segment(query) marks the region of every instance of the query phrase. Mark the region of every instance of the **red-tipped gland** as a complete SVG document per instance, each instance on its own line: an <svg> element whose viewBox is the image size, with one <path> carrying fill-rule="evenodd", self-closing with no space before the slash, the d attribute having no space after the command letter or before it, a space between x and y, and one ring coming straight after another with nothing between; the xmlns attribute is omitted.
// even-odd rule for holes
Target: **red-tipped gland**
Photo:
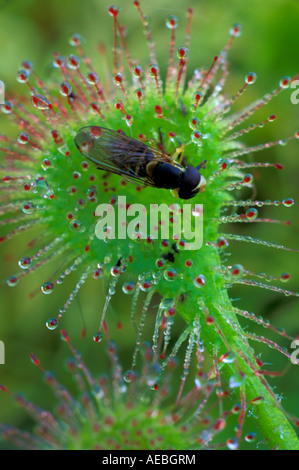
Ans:
<svg viewBox="0 0 299 470"><path fill-rule="evenodd" d="M149 68L150 74L154 77L156 78L158 76L159 72L159 67L156 65L151 65Z"/></svg>
<svg viewBox="0 0 299 470"><path fill-rule="evenodd" d="M167 29L168 28L174 30L176 27L177 29L178 23L178 18L176 16L172 15L170 16L169 16L166 22Z"/></svg>
<svg viewBox="0 0 299 470"><path fill-rule="evenodd" d="M108 9L108 11L110 15L111 16L115 18L117 17L119 12L119 8L118 7L113 5L114 6L110 6Z"/></svg>
<svg viewBox="0 0 299 470"><path fill-rule="evenodd" d="M94 72L90 72L89 74L88 72L87 79L89 83L94 85L98 83L99 79L96 73Z"/></svg>
<svg viewBox="0 0 299 470"><path fill-rule="evenodd" d="M257 78L257 76L255 72L251 72L246 75L245 80L246 84L250 85L254 83L255 83L255 82Z"/></svg>
<svg viewBox="0 0 299 470"><path fill-rule="evenodd" d="M287 77L284 77L280 80L279 85L281 89L284 89L289 87L291 83L291 78L289 76L285 76Z"/></svg>
<svg viewBox="0 0 299 470"><path fill-rule="evenodd" d="M82 43L82 38L80 34L75 34L70 38L69 42L71 46L77 47L81 45Z"/></svg>
<svg viewBox="0 0 299 470"><path fill-rule="evenodd" d="M32 353L30 355L31 360L35 365L39 366L40 364L40 362L38 358Z"/></svg>
<svg viewBox="0 0 299 470"><path fill-rule="evenodd" d="M203 97L203 93L201 92L197 92L194 94L195 104L196 109L198 105L198 104L202 98Z"/></svg>
<svg viewBox="0 0 299 470"><path fill-rule="evenodd" d="M246 175L243 180L243 183L248 184L252 182L253 180L253 176L251 175Z"/></svg>
<svg viewBox="0 0 299 470"><path fill-rule="evenodd" d="M219 418L216 422L213 427L214 430L218 432L219 431L223 430L225 428L226 422L223 418Z"/></svg>
<svg viewBox="0 0 299 470"><path fill-rule="evenodd" d="M294 199L290 198L287 198L283 200L283 205L287 207L290 207L294 205Z"/></svg>
<svg viewBox="0 0 299 470"><path fill-rule="evenodd" d="M80 59L78 57L74 55L70 55L67 60L67 64L68 68L69 68L73 70L77 70L80 66Z"/></svg>
<svg viewBox="0 0 299 470"><path fill-rule="evenodd" d="M177 52L177 55L179 59L183 59L187 57L188 53L188 49L185 47L180 47Z"/></svg>
<svg viewBox="0 0 299 470"><path fill-rule="evenodd" d="M174 309L176 308L172 307L168 309L167 312L169 316L171 316L175 315L176 310Z"/></svg>
<svg viewBox="0 0 299 470"><path fill-rule="evenodd" d="M284 280L289 280L290 278L290 274L288 273L284 273L281 275L281 279Z"/></svg>
<svg viewBox="0 0 299 470"><path fill-rule="evenodd" d="M22 144L27 144L30 140L30 138L28 134L24 132L23 132L19 134L18 138L18 142Z"/></svg>
<svg viewBox="0 0 299 470"><path fill-rule="evenodd" d="M232 28L230 30L230 35L233 37L239 37L241 35L242 31L242 25L237 23L235 24L234 24Z"/></svg>
<svg viewBox="0 0 299 470"><path fill-rule="evenodd" d="M60 86L59 90L62 96L70 96L71 92L72 94L72 89L71 85L67 82L63 82Z"/></svg>
<svg viewBox="0 0 299 470"><path fill-rule="evenodd" d="M141 66L137 65L136 65L133 70L133 74L137 77L140 78L143 73L143 70Z"/></svg>
<svg viewBox="0 0 299 470"><path fill-rule="evenodd" d="M32 98L32 103L34 107L40 110L47 110L52 109L52 105L50 101L45 97L43 95L37 94L33 94L31 100Z"/></svg>
<svg viewBox="0 0 299 470"><path fill-rule="evenodd" d="M28 77L28 72L26 71L20 71L17 75L17 81L20 83L27 83Z"/></svg>
<svg viewBox="0 0 299 470"><path fill-rule="evenodd" d="M61 330L61 338L65 341L67 342L71 340L70 339L69 336L65 330Z"/></svg>
<svg viewBox="0 0 299 470"><path fill-rule="evenodd" d="M156 105L154 109L155 112L158 118L162 118L163 116L163 110L161 106L160 105Z"/></svg>
<svg viewBox="0 0 299 470"><path fill-rule="evenodd" d="M122 74L120 73L116 73L114 76L114 78L115 84L119 86L122 82L123 81Z"/></svg>

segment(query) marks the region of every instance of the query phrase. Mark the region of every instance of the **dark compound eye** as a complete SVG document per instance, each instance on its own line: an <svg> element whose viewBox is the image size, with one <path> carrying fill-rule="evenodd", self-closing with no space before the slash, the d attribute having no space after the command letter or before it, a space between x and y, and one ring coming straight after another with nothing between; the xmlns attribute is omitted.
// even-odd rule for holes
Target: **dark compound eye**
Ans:
<svg viewBox="0 0 299 470"><path fill-rule="evenodd" d="M187 187L192 190L198 186L200 182L201 176L198 170L194 167L189 166L185 170L184 175L181 187Z"/></svg>
<svg viewBox="0 0 299 470"><path fill-rule="evenodd" d="M194 167L191 167L191 166L186 168L184 174L182 182L180 186L178 194L181 199L189 199L193 197L198 193L201 180L201 176L198 170Z"/></svg>

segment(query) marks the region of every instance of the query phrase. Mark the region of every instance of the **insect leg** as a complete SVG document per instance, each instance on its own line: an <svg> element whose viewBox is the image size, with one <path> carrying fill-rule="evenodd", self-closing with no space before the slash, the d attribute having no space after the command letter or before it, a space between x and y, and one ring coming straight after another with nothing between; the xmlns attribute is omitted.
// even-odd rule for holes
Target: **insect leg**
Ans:
<svg viewBox="0 0 299 470"><path fill-rule="evenodd" d="M203 160L197 167L196 165L196 169L198 169L198 170L202 168L205 169L206 167L207 160Z"/></svg>
<svg viewBox="0 0 299 470"><path fill-rule="evenodd" d="M172 155L172 159L174 160L178 160L178 163L181 164L184 152L185 144L182 144L181 146L176 149L174 154Z"/></svg>

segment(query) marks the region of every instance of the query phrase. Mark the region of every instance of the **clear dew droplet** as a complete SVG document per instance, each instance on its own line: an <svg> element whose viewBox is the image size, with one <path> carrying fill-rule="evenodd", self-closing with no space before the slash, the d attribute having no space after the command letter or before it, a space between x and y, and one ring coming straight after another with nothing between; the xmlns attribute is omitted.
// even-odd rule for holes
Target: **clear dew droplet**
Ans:
<svg viewBox="0 0 299 470"><path fill-rule="evenodd" d="M243 266L239 264L235 264L230 268L230 272L232 276L236 277L240 277L244 275L245 270Z"/></svg>
<svg viewBox="0 0 299 470"><path fill-rule="evenodd" d="M58 321L56 318L49 318L46 323L47 328L51 330L53 330L57 328L59 322Z"/></svg>
<svg viewBox="0 0 299 470"><path fill-rule="evenodd" d="M45 294L50 294L52 293L54 288L54 284L48 281L44 283L41 287L42 292Z"/></svg>
<svg viewBox="0 0 299 470"><path fill-rule="evenodd" d="M138 285L141 291L146 292L151 288L153 284L151 279L143 279L138 282Z"/></svg>
<svg viewBox="0 0 299 470"><path fill-rule="evenodd" d="M47 110L51 108L51 103L44 95L38 94L33 94L32 97L32 103L34 107L40 110Z"/></svg>
<svg viewBox="0 0 299 470"><path fill-rule="evenodd" d="M23 144L27 144L30 140L30 138L28 134L29 133L23 132L21 132L18 137L17 139L19 143L25 145Z"/></svg>
<svg viewBox="0 0 299 470"><path fill-rule="evenodd" d="M174 15L170 15L167 19L166 21L166 25L168 29L174 29L178 27L178 18L175 16Z"/></svg>
<svg viewBox="0 0 299 470"><path fill-rule="evenodd" d="M235 359L235 357L233 353L231 352L227 353L229 354L224 355L223 359L222 357L222 362L227 363L233 363Z"/></svg>
<svg viewBox="0 0 299 470"><path fill-rule="evenodd" d="M231 450L237 450L238 448L238 442L236 438L230 438L232 439L228 439L226 442L227 447Z"/></svg>
<svg viewBox="0 0 299 470"><path fill-rule="evenodd" d="M30 214L34 211L35 207L33 203L31 202L27 202L25 203L24 204L22 210L25 214Z"/></svg>
<svg viewBox="0 0 299 470"><path fill-rule="evenodd" d="M58 55L55 55L53 62L53 66L56 68L62 68L60 67L64 66L65 62L63 57Z"/></svg>
<svg viewBox="0 0 299 470"><path fill-rule="evenodd" d="M61 95L66 97L71 95L72 91L72 87L69 82L64 81L60 86L59 89Z"/></svg>
<svg viewBox="0 0 299 470"><path fill-rule="evenodd" d="M38 194L43 198L47 199L51 199L53 197L54 193L54 192L47 182L44 178L37 178L33 184L32 187L32 191L37 194Z"/></svg>
<svg viewBox="0 0 299 470"><path fill-rule="evenodd" d="M125 372L123 377L125 382L130 383L136 379L136 373L132 370L129 370L125 371Z"/></svg>
<svg viewBox="0 0 299 470"><path fill-rule="evenodd" d="M46 170L51 167L51 161L47 158L46 158L42 161L41 165L43 169L43 170L47 171Z"/></svg>
<svg viewBox="0 0 299 470"><path fill-rule="evenodd" d="M85 199L81 198L77 200L75 206L75 210L83 210L85 207L87 203L87 201Z"/></svg>
<svg viewBox="0 0 299 470"><path fill-rule="evenodd" d="M204 287L206 283L206 279L204 275L201 274L197 276L193 279L193 283L195 287L200 288Z"/></svg>
<svg viewBox="0 0 299 470"><path fill-rule="evenodd" d="M93 336L93 340L95 343L99 343L101 342L103 337L102 333L98 332Z"/></svg>
<svg viewBox="0 0 299 470"><path fill-rule="evenodd" d="M188 50L186 47L180 47L177 51L177 56L179 59L183 59L183 58L187 57L189 51Z"/></svg>
<svg viewBox="0 0 299 470"><path fill-rule="evenodd" d="M129 115L127 115L125 121L126 123L129 127L132 126L133 122L133 116Z"/></svg>
<svg viewBox="0 0 299 470"><path fill-rule="evenodd" d="M98 75L94 72L89 72L87 76L87 80L89 84L94 85L98 83L99 79Z"/></svg>
<svg viewBox="0 0 299 470"><path fill-rule="evenodd" d="M157 258L159 259L156 259L155 264L158 269L163 269L165 267L166 263L165 259L161 258Z"/></svg>
<svg viewBox="0 0 299 470"><path fill-rule="evenodd" d="M252 432L248 433L245 437L245 441L247 442L251 442L255 440L256 434Z"/></svg>
<svg viewBox="0 0 299 470"><path fill-rule="evenodd" d="M290 198L286 198L288 199L284 199L282 202L284 206L289 207L293 206L294 204L294 199Z"/></svg>
<svg viewBox="0 0 299 470"><path fill-rule="evenodd" d="M77 56L73 55L70 55L67 59L67 67L72 70L75 70L79 68L80 66L80 60Z"/></svg>
<svg viewBox="0 0 299 470"><path fill-rule="evenodd" d="M102 278L103 274L103 269L100 267L98 267L98 268L92 271L92 276L94 279L98 279Z"/></svg>
<svg viewBox="0 0 299 470"><path fill-rule="evenodd" d="M168 298L163 298L160 303L160 308L162 309L166 309L164 310L168 309L172 307L174 303L174 299Z"/></svg>
<svg viewBox="0 0 299 470"><path fill-rule="evenodd" d="M256 208L248 208L250 209L246 210L245 214L247 219L251 220L255 220L258 216L258 212Z"/></svg>
<svg viewBox="0 0 299 470"><path fill-rule="evenodd" d="M145 96L145 92L143 88L139 88L135 90L134 93L135 95L139 100Z"/></svg>
<svg viewBox="0 0 299 470"><path fill-rule="evenodd" d="M1 111L5 114L11 114L13 110L13 104L8 101L7 101L2 105L1 106Z"/></svg>
<svg viewBox="0 0 299 470"><path fill-rule="evenodd" d="M81 45L84 40L80 34L76 33L77 34L74 34L70 37L69 42L70 45L75 47Z"/></svg>
<svg viewBox="0 0 299 470"><path fill-rule="evenodd" d="M284 88L288 88L290 86L292 79L291 81L291 77L287 76L284 76L279 82L280 87L286 89Z"/></svg>
<svg viewBox="0 0 299 470"><path fill-rule="evenodd" d="M200 131L197 130L192 132L191 137L192 142L199 146L202 146L202 135Z"/></svg>
<svg viewBox="0 0 299 470"><path fill-rule="evenodd" d="M238 23L235 23L229 31L231 36L235 37L239 37L242 33L242 25Z"/></svg>
<svg viewBox="0 0 299 470"><path fill-rule="evenodd" d="M112 266L110 270L110 274L114 277L118 277L122 272L121 267L116 265L114 266Z"/></svg>
<svg viewBox="0 0 299 470"><path fill-rule="evenodd" d="M178 275L176 270L173 268L168 268L170 269L165 269L164 273L163 273L165 280L170 281L170 282L174 280L177 276Z"/></svg>
<svg viewBox="0 0 299 470"><path fill-rule="evenodd" d="M231 376L229 380L229 387L232 388L237 388L241 386L244 382L246 378L246 374L242 375L240 373L236 373Z"/></svg>
<svg viewBox="0 0 299 470"><path fill-rule="evenodd" d="M16 78L19 83L26 83L28 79L29 75L29 73L25 70L20 70L17 74Z"/></svg>
<svg viewBox="0 0 299 470"><path fill-rule="evenodd" d="M198 130L200 127L200 120L196 117L192 117L191 119L190 117L189 123L189 127L193 130Z"/></svg>
<svg viewBox="0 0 299 470"><path fill-rule="evenodd" d="M31 258L26 256L24 257L22 257L18 262L19 266L23 269L27 269L31 266L32 262Z"/></svg>
<svg viewBox="0 0 299 470"><path fill-rule="evenodd" d="M13 287L17 285L18 283L18 278L15 276L10 276L7 280L7 282L8 286Z"/></svg>
<svg viewBox="0 0 299 470"><path fill-rule="evenodd" d="M126 294L130 294L129 295L133 293L135 289L135 284L133 282L129 281L125 283L124 283L122 287L122 291Z"/></svg>
<svg viewBox="0 0 299 470"><path fill-rule="evenodd" d="M219 239L218 237L217 243L217 247L221 249L227 248L229 245L229 243L225 237L220 237Z"/></svg>
<svg viewBox="0 0 299 470"><path fill-rule="evenodd" d="M249 72L245 77L245 82L248 84L254 84L257 78L257 76L255 72Z"/></svg>
<svg viewBox="0 0 299 470"><path fill-rule="evenodd" d="M81 222L77 219L70 221L69 227L72 232L81 233L85 231L85 228Z"/></svg>
<svg viewBox="0 0 299 470"><path fill-rule="evenodd" d="M159 66L155 64L151 64L149 67L149 71L151 76L153 77L157 77L159 73Z"/></svg>

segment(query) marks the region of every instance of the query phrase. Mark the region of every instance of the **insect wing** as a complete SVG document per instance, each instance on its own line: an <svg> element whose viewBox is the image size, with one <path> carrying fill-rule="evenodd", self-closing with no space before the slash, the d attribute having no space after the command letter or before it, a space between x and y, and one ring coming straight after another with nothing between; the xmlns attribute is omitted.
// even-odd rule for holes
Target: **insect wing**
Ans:
<svg viewBox="0 0 299 470"><path fill-rule="evenodd" d="M155 186L155 185L149 176L140 176L135 173L136 165L148 162L154 159L157 161L174 163L172 159L163 153L149 147L143 143L133 138L109 129L95 126L89 126L80 129L75 138L75 142L81 154L91 161L95 163L98 168L105 171L109 171L125 177L135 183L139 182L146 185Z"/></svg>

